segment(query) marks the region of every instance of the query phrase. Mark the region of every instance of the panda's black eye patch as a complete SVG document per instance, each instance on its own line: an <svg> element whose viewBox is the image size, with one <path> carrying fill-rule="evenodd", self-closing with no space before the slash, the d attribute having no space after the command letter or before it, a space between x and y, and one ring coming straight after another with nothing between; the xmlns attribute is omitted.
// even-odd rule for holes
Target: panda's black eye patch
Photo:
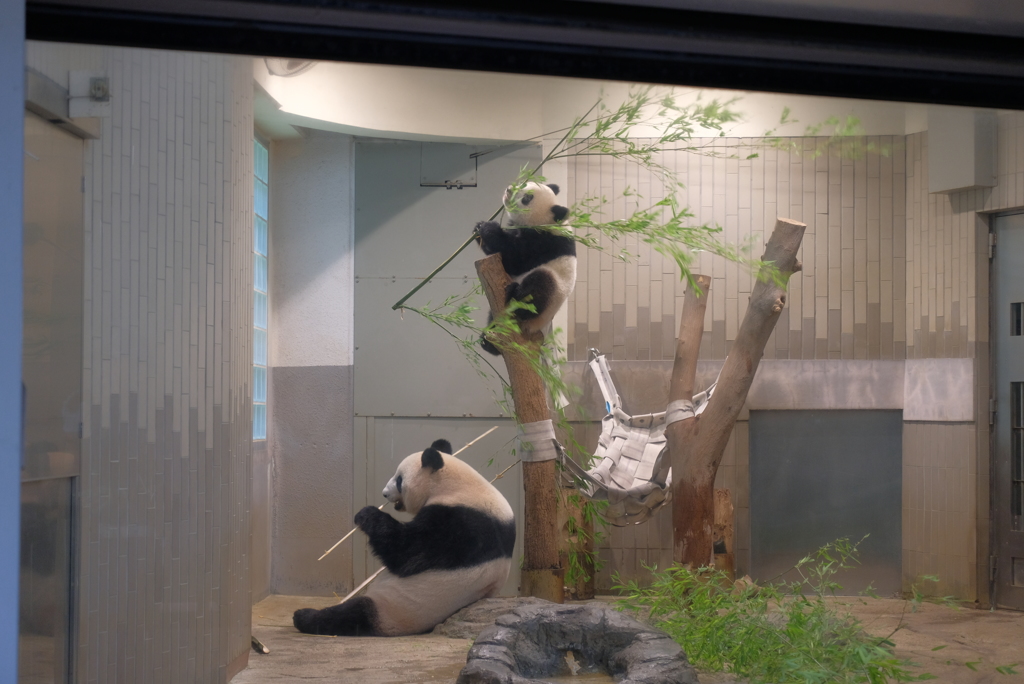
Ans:
<svg viewBox="0 0 1024 684"><path fill-rule="evenodd" d="M396 488L399 494L402 492L403 477L400 473L396 478Z"/></svg>
<svg viewBox="0 0 1024 684"><path fill-rule="evenodd" d="M523 206L528 206L533 199L533 193L527 193L522 196L521 202Z"/></svg>

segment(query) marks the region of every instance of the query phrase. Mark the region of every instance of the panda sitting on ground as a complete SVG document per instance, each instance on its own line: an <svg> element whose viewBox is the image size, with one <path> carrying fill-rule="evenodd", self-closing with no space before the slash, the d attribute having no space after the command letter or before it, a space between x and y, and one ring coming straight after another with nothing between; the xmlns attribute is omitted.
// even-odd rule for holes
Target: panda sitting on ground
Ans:
<svg viewBox="0 0 1024 684"><path fill-rule="evenodd" d="M474 230L477 240L486 255L501 254L503 268L512 280L506 290L506 301L515 300L533 305L536 312L520 309L514 313L521 331L527 335L540 331L548 325L574 288L576 277L576 243L571 237L538 227L559 225L565 220L569 210L555 201L559 190L558 185L527 182L517 193L512 186L505 191L504 204L509 213L509 229L502 228L498 222L486 221L478 223ZM483 334L480 342L484 349L495 356L501 353Z"/></svg>
<svg viewBox="0 0 1024 684"><path fill-rule="evenodd" d="M355 524L367 534L372 550L387 568L363 595L321 610L306 608L295 611L292 622L299 631L312 634L344 636L400 636L427 632L462 608L481 599L495 596L506 582L511 566L516 530L512 508L500 492L468 464L453 456L449 441L437 440L428 448L405 458L382 492L398 511L407 511L416 517L405 524L372 506L365 506L355 517Z"/></svg>

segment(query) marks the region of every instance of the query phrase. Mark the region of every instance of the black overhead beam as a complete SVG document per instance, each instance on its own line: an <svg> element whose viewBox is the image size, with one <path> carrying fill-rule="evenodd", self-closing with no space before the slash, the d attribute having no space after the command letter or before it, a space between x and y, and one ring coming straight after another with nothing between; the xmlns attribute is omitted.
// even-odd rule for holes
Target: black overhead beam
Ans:
<svg viewBox="0 0 1024 684"><path fill-rule="evenodd" d="M431 2L316 0L70 0L45 2L29 0L27 7L27 37L31 39L328 60L564 76L819 95L1024 109L1024 37L741 15L568 0L516 0L505 8L464 1Z"/></svg>

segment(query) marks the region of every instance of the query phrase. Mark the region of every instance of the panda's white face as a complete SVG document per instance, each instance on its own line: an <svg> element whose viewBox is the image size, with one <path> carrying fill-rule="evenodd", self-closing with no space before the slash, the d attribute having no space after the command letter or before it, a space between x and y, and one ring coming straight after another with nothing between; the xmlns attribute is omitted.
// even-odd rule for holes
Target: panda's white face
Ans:
<svg viewBox="0 0 1024 684"><path fill-rule="evenodd" d="M510 519L513 515L511 507L500 493L471 466L450 454L451 447L444 443L447 448L438 451L439 439L431 448L411 455L402 460L395 473L383 490L383 495L399 511L404 511L414 515L423 507L429 504L464 505L482 510L502 520Z"/></svg>
<svg viewBox="0 0 1024 684"><path fill-rule="evenodd" d="M509 214L509 226L540 226L561 224L568 214L568 209L558 204L556 199L559 189L557 185L527 182L517 193L515 185L507 188L504 197L504 204Z"/></svg>
<svg viewBox="0 0 1024 684"><path fill-rule="evenodd" d="M384 497L393 504L396 511L407 511L414 513L422 506L422 502L416 502L412 500L407 500L407 493L422 490L422 482L417 482L417 479L423 479L421 463L422 452L407 456L399 465L394 476L388 482L383 490Z"/></svg>

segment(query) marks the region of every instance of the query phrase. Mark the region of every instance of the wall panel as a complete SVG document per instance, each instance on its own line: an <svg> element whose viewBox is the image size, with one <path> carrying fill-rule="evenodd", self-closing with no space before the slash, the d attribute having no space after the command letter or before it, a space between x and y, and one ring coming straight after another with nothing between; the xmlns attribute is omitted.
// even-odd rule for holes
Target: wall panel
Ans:
<svg viewBox="0 0 1024 684"><path fill-rule="evenodd" d="M790 279L789 301L766 348L765 358L812 358L905 359L898 329L903 330L902 295L903 251L894 245L905 236L906 214L902 186L906 182L903 136L873 136L830 145L822 138L788 138L777 150L744 138L695 139L694 143L704 154L676 151L663 154L661 159L683 186L676 198L694 213L693 224L719 226L726 242L749 246L749 256L759 258L778 216L792 218L808 224L799 257L805 268ZM568 350L571 360L585 360L587 347L597 346L615 360L670 360L685 288L674 261L633 240L617 245L602 237L603 251L581 256L576 289L569 303ZM634 207L651 205L666 195L665 182L655 174L626 161L604 157L582 157L568 160L569 202L601 195L609 200L607 218L624 218ZM745 267L704 253L696 255L693 270L713 276L701 354L702 358L723 359L736 336L754 279ZM625 263L612 257L622 249L636 256ZM627 199L620 196L627 184L636 193Z"/></svg>
<svg viewBox="0 0 1024 684"><path fill-rule="evenodd" d="M223 682L246 663L251 622L249 570L251 471L252 193L252 62L243 58L154 51L32 44L29 62L64 84L70 69L93 69L111 78L111 114L101 119L101 138L87 142L83 186L85 209L84 347L82 473L80 484L76 680L83 682Z"/></svg>

